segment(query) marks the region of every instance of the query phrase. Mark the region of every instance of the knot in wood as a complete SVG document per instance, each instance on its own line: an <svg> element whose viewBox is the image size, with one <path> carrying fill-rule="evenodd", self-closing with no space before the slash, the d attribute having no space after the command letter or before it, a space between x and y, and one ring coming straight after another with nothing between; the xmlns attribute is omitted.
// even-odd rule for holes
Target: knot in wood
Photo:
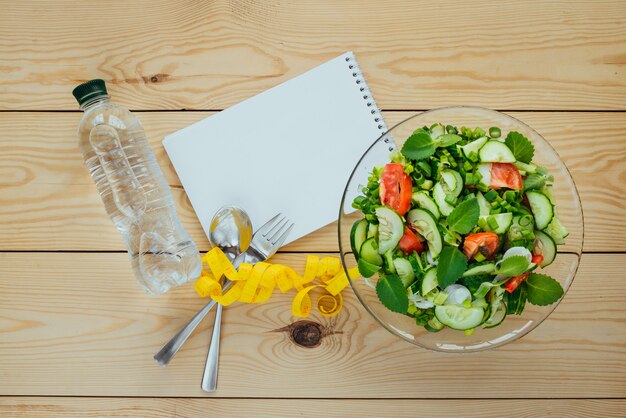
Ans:
<svg viewBox="0 0 626 418"><path fill-rule="evenodd" d="M310 348L318 346L321 342L323 335L323 330L321 325L315 322L309 321L297 321L291 325L291 339L297 344L304 347Z"/></svg>

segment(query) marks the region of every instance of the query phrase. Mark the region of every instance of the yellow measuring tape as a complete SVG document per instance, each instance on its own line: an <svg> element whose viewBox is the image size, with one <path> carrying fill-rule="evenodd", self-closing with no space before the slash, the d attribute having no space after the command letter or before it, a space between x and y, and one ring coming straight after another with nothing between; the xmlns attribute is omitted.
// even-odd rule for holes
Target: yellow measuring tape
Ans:
<svg viewBox="0 0 626 418"><path fill-rule="evenodd" d="M312 302L309 293L316 288L322 288L327 292L318 298L316 307L321 314L328 317L337 315L343 306L342 290L348 286L349 282L348 278L342 269L340 260L335 257L328 257L320 258L315 255L307 255L304 274L300 275L290 267L283 265L260 262L253 265L245 263L240 264L238 272L219 248L213 248L202 258L203 264L209 270L204 270L195 285L196 292L202 297L209 297L225 306L229 305L237 301L245 303L262 303L268 301L277 286L283 294L294 288L298 292L292 302L292 315L300 317L308 317L312 308ZM223 293L222 286L218 279L223 275L235 283L231 289ZM349 273L351 280L359 277L358 268L351 268ZM305 285L314 282L318 278L322 284Z"/></svg>

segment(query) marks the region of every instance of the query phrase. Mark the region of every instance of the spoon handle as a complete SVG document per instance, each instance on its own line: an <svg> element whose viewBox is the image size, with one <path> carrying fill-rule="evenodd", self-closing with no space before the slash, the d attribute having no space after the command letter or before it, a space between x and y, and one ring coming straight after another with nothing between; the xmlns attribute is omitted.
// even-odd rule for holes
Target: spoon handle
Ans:
<svg viewBox="0 0 626 418"><path fill-rule="evenodd" d="M208 313L216 304L215 300L211 300L169 341L165 344L159 352L155 354L153 358L160 366L167 366L171 360L176 354L192 333ZM234 284L229 280L225 279L223 287L224 292Z"/></svg>
<svg viewBox="0 0 626 418"><path fill-rule="evenodd" d="M210 393L216 391L217 387L218 366L219 358L219 352L221 328L222 305L218 305L210 344L201 385L202 390Z"/></svg>

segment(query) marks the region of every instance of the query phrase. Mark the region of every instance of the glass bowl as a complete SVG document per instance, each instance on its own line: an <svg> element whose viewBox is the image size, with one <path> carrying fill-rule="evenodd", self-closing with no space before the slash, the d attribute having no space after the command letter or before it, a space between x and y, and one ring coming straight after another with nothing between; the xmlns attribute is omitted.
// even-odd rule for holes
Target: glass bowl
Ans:
<svg viewBox="0 0 626 418"><path fill-rule="evenodd" d="M350 244L350 233L353 223L364 216L351 207L352 199L358 195L361 186L367 184L367 177L374 166L389 163L389 157L381 157L380 147L400 149L406 139L418 128L438 123L459 127L464 126L472 128L479 126L486 130L494 126L500 127L504 138L509 131L517 131L529 138L535 147L534 162L547 168L554 177L554 190L559 218L570 232L565 245L558 245L558 254L553 264L540 271L558 280L566 293L575 277L583 247L583 217L580 199L573 179L556 152L542 136L526 124L508 115L492 110L475 107L446 107L419 113L399 123L382 135L366 152L358 162L349 179L342 198L338 222L340 254L345 271L357 265ZM359 278L350 281L355 294L368 312L389 332L411 343L428 349L445 352L474 352L498 347L516 340L535 328L550 315L560 302L541 307L527 303L522 315L509 315L499 326L489 329L477 328L471 336L447 327L436 333L431 333L415 323L414 319L408 316L392 312L382 305L373 286L379 278L375 275L368 280Z"/></svg>

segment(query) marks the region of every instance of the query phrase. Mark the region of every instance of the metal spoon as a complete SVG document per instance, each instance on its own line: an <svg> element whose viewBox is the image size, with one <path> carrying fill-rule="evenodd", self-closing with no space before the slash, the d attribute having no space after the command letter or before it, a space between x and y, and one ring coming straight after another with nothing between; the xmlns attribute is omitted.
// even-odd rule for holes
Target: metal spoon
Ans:
<svg viewBox="0 0 626 418"><path fill-rule="evenodd" d="M212 246L216 246L220 248L231 261L247 249L250 243L252 234L252 225L249 217L245 211L237 207L231 206L227 206L220 209L214 216L211 222L209 234L209 240ZM218 304L215 317L213 331L202 380L201 387L205 392L214 392L217 388L217 382L220 338L221 330L222 305Z"/></svg>

